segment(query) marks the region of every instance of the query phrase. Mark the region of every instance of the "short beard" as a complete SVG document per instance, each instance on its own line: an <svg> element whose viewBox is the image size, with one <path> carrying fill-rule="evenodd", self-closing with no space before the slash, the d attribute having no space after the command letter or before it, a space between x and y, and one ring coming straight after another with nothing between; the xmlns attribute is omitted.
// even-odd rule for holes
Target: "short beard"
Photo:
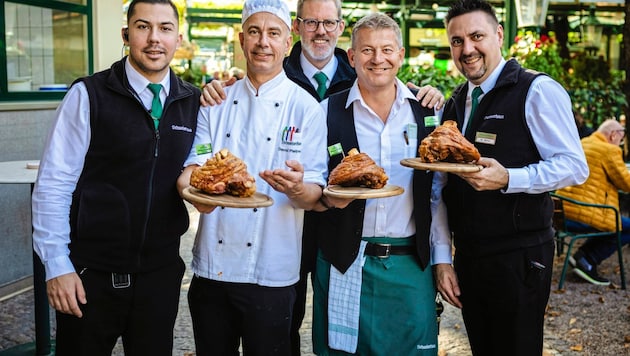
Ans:
<svg viewBox="0 0 630 356"><path fill-rule="evenodd" d="M328 48L328 50L320 54L316 53L311 45L304 45L304 42L302 45L302 50L307 53L309 57L316 61L323 61L327 59L331 58L334 53L335 47L333 46Z"/></svg>
<svg viewBox="0 0 630 356"><path fill-rule="evenodd" d="M473 72L462 71L465 78L466 77L469 81L473 81L479 79L480 79L486 74L487 70L487 68L485 64L483 64L481 68L477 71Z"/></svg>
<svg viewBox="0 0 630 356"><path fill-rule="evenodd" d="M480 68L480 69L474 72L469 72L464 70L465 66L464 67L465 60L468 58L463 58L459 61L462 63L462 68L461 72L469 81L473 81L481 78L485 75L487 71L487 67L485 63L485 58L483 57L479 60L483 62Z"/></svg>

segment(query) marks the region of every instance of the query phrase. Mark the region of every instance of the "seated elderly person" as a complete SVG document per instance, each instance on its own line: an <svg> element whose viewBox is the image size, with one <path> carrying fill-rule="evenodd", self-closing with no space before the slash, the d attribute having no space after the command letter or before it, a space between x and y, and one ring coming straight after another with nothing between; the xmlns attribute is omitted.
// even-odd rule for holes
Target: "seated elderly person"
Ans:
<svg viewBox="0 0 630 356"><path fill-rule="evenodd" d="M624 162L621 147L625 134L625 129L618 121L610 119L603 122L593 134L581 140L590 171L590 175L585 183L561 189L557 193L564 196L589 203L611 205L619 209L618 190L630 192L630 173ZM610 284L609 280L599 275L597 271L597 266L616 251L617 247L616 239L612 237L589 238L569 260L575 274L593 284L606 286ZM568 226L571 230L595 229L605 231L615 231L615 214L610 210L579 206L565 202L565 214ZM623 230L621 234L622 244L627 245L630 241L630 218L625 216L620 218Z"/></svg>

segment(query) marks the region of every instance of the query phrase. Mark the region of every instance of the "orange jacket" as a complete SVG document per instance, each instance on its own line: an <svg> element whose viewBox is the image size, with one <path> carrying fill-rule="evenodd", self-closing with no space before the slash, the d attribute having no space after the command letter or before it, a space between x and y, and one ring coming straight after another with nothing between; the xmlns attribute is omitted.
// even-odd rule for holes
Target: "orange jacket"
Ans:
<svg viewBox="0 0 630 356"><path fill-rule="evenodd" d="M589 176L586 182L580 185L567 187L557 191L557 194L589 203L610 205L619 209L618 190L630 192L630 173L623 160L621 148L607 142L605 136L599 132L595 132L589 136L581 140L590 172ZM603 231L615 231L614 214L612 210L578 206L565 202L565 216L569 219L584 223Z"/></svg>

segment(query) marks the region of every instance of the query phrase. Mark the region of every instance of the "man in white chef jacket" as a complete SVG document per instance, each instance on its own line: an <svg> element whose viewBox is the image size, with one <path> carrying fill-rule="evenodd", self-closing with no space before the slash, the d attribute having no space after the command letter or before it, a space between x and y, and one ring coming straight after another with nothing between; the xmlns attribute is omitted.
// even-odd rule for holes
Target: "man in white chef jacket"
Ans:
<svg viewBox="0 0 630 356"><path fill-rule="evenodd" d="M288 78L283 69L283 60L292 43L290 11L282 0L249 0L244 3L242 18L243 29L239 38L247 63L247 77L225 89L227 97L225 104L200 109L197 132L192 149L178 183L180 191L188 186L192 171L224 147L245 162L249 173L255 176L257 191L273 198L273 206L261 208L229 208L195 205L202 213L193 250L193 278L188 295L197 355L227 354L237 351L241 338L244 355L250 350L262 354L290 354L289 332L295 293L293 286L299 279L302 228L304 211L312 208L321 196L327 164L326 137L327 133L325 114L313 97Z"/></svg>

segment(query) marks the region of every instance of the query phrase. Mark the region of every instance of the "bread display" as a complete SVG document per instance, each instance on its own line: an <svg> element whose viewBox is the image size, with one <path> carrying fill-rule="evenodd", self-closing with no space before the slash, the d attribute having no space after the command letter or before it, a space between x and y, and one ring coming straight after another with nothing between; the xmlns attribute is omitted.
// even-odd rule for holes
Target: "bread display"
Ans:
<svg viewBox="0 0 630 356"><path fill-rule="evenodd" d="M480 158L480 154L476 147L463 136L457 127L457 123L452 120L447 120L442 125L437 127L434 131L422 140L419 149L420 159L424 162L434 163L435 162L467 163L471 163L475 162Z"/></svg>
<svg viewBox="0 0 630 356"><path fill-rule="evenodd" d="M210 194L228 194L239 197L250 197L255 193L256 189L255 178L248 173L246 164L240 159L224 148L222 149L211 158L206 161L204 165L197 168L193 171L190 180L190 185L203 191Z"/></svg>
<svg viewBox="0 0 630 356"><path fill-rule="evenodd" d="M333 185L338 185L348 187L365 187L377 189L382 188L386 185L388 178L383 168L379 167L366 153L359 153L357 149L353 147L343 159L340 164L335 167L330 174L328 184Z"/></svg>

